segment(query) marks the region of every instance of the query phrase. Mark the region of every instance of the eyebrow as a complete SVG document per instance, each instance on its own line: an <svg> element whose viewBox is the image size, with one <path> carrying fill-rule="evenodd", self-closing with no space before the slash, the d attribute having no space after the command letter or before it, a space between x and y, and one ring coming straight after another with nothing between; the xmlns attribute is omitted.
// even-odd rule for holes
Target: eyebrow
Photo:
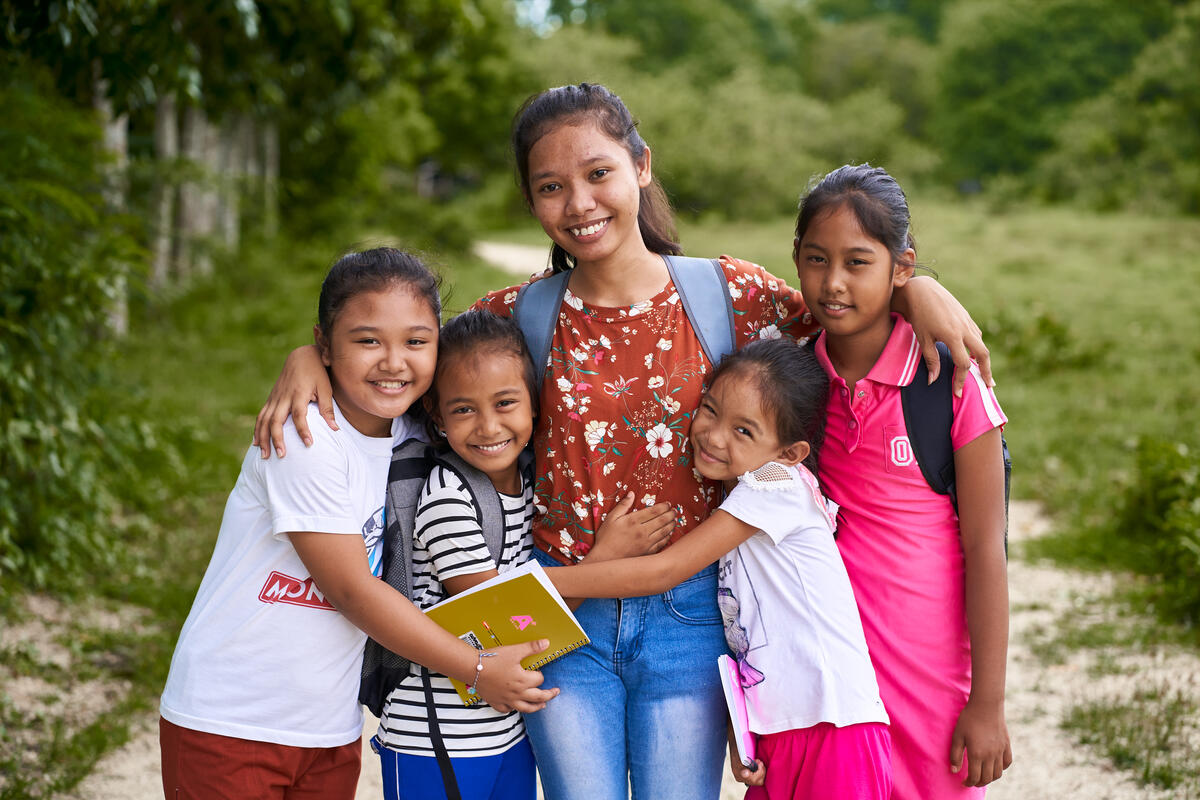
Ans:
<svg viewBox="0 0 1200 800"><path fill-rule="evenodd" d="M506 387L492 394L491 398L501 398L513 395L519 395L522 387L516 386ZM477 400L477 398L463 396L447 397L440 402L447 404L452 404L461 402L465 402L469 403Z"/></svg>
<svg viewBox="0 0 1200 800"><path fill-rule="evenodd" d="M858 252L870 254L874 252L871 248L858 246L847 248L844 252ZM810 242L801 245L801 249L812 249L819 250L823 252L826 251L826 248L816 243Z"/></svg>
<svg viewBox="0 0 1200 800"><path fill-rule="evenodd" d="M381 330L380 326L366 325L362 325L349 329L348 334L354 334L376 332ZM430 326L419 324L408 327L405 331L409 333L416 332L434 332L436 329Z"/></svg>
<svg viewBox="0 0 1200 800"><path fill-rule="evenodd" d="M581 162L581 166L589 166L598 162L602 162L611 160L611 156L603 155L598 155ZM538 181L552 176L556 173L552 171L544 171L533 175L530 178L531 181Z"/></svg>

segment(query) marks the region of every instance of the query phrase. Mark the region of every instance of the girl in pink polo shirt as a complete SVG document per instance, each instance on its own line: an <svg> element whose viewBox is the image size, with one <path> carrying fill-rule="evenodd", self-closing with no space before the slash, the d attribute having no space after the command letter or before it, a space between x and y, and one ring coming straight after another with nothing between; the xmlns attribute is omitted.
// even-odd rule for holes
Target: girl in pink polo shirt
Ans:
<svg viewBox="0 0 1200 800"><path fill-rule="evenodd" d="M815 350L830 379L826 435L820 458L821 482L828 497L839 505L838 544L855 593L883 701L891 719L895 799L978 797L1012 762L1004 714L1004 691L1008 620L1001 429L1007 419L974 365L961 393L953 399L952 439L957 480L958 513L948 496L935 493L926 482L909 445L899 389L913 380L921 349L908 321L888 310L892 293L912 277L916 259L906 199L898 183L882 169L862 165L841 167L825 176L801 202L793 252L804 300L823 330Z"/></svg>

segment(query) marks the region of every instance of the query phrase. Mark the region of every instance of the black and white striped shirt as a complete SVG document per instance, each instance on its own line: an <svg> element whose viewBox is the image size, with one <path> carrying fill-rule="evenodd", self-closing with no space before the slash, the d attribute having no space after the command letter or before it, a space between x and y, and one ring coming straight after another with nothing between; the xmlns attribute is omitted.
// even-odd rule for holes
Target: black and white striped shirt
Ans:
<svg viewBox="0 0 1200 800"><path fill-rule="evenodd" d="M532 553L531 523L533 512L532 484L526 483L520 495L500 494L505 523L505 533L499 566L490 558L468 490L453 471L437 465L423 488L416 511L413 556L413 600L419 608L425 609L448 597L442 582L450 578L496 569L502 573L527 561ZM501 753L524 738L524 727L518 712L500 713L483 702L466 708L447 677L432 673L431 683L440 731L451 757L488 756ZM379 730L380 737L387 748L414 755L433 756L420 665L413 664L408 677L388 696Z"/></svg>

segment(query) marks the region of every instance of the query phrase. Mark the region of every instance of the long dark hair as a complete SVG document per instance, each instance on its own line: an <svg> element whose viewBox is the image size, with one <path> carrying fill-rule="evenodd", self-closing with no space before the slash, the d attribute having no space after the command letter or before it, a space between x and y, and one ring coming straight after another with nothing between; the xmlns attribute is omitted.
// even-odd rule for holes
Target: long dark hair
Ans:
<svg viewBox="0 0 1200 800"><path fill-rule="evenodd" d="M761 400L764 413L775 420L776 436L783 445L801 441L809 443L810 451L803 463L813 474L817 472L819 451L823 442L829 379L812 349L786 337L754 341L722 359L710 379L710 387L723 378L740 378L752 380Z"/></svg>
<svg viewBox="0 0 1200 800"><path fill-rule="evenodd" d="M518 183L527 204L532 205L529 177L529 154L536 142L556 127L586 120L594 123L604 134L625 147L634 163L638 164L647 152L647 145L637 130L637 123L619 96L600 84L583 83L548 89L528 98L514 117L511 142L518 174ZM662 255L682 255L678 242L673 211L661 185L655 177L649 185L640 189L638 222L644 243L650 251ZM554 272L560 272L574 267L575 259L555 243L550 254Z"/></svg>

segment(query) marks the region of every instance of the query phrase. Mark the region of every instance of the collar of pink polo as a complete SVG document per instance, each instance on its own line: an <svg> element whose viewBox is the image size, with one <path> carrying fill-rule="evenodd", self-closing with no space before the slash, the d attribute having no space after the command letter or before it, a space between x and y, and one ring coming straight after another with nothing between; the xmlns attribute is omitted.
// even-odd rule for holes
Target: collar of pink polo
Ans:
<svg viewBox="0 0 1200 800"><path fill-rule="evenodd" d="M893 328L888 341L880 356L865 378L874 382L899 387L908 385L913 379L921 357L920 347L911 325L898 313L892 311ZM815 351L819 361L831 379L835 381L841 380L837 374L827 353L826 333L822 331L816 343Z"/></svg>

